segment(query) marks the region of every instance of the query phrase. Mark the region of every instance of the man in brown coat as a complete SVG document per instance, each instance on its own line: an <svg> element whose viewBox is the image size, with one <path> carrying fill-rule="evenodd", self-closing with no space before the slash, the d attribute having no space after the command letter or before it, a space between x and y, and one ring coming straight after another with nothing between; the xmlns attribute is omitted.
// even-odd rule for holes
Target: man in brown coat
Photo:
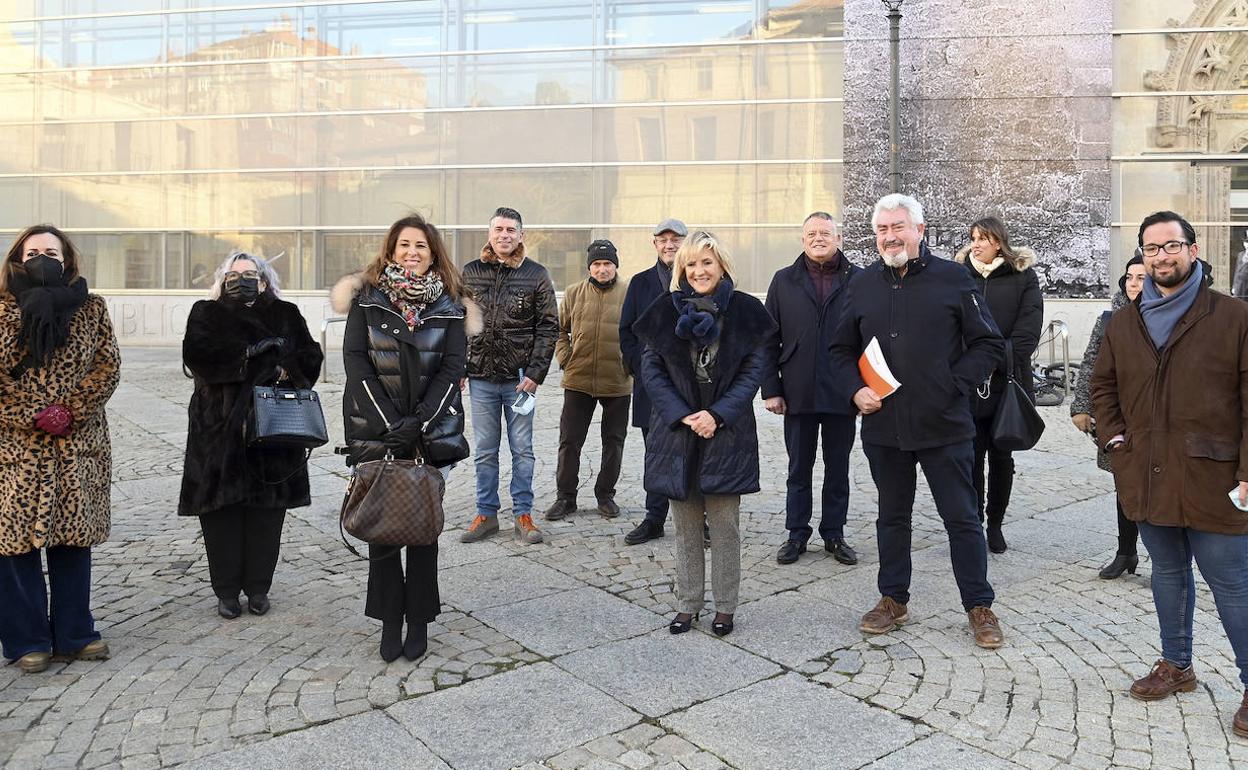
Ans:
<svg viewBox="0 0 1248 770"><path fill-rule="evenodd" d="M556 478L557 498L544 515L547 520L561 520L578 509L576 503L580 457L596 404L602 404L602 461L594 489L600 515L609 518L617 517L620 509L614 500L616 483L619 478L627 429L632 382L624 369L620 347L619 325L626 287L618 283L618 253L610 240L596 240L588 246L588 279L567 288L561 307L555 354L563 373L564 400L560 426L560 438Z"/></svg>
<svg viewBox="0 0 1248 770"><path fill-rule="evenodd" d="M1195 587L1191 561L1195 559L1212 592L1246 691L1232 724L1235 734L1248 738L1248 330L1248 304L1209 289L1192 226L1176 213L1162 210L1144 219L1137 238L1147 275L1140 297L1114 314L1108 324L1090 384L1097 432L1109 457L1125 517L1139 523L1140 536L1152 559L1152 588L1159 621L1162 652L1151 673L1133 683L1129 693L1140 700L1154 700L1198 688L1191 657Z"/></svg>

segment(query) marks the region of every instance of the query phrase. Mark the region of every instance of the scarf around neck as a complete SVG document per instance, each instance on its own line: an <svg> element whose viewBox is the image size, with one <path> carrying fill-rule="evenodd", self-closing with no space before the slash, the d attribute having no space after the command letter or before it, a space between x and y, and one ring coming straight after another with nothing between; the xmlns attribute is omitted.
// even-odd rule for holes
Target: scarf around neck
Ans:
<svg viewBox="0 0 1248 770"><path fill-rule="evenodd" d="M697 294L683 277L680 282L680 290L672 293L672 301L678 312L675 334L681 339L692 342L699 347L706 347L717 341L720 331L718 320L728 308L734 288L731 278L725 275L711 295L707 296Z"/></svg>
<svg viewBox="0 0 1248 770"><path fill-rule="evenodd" d="M400 312L411 332L420 324L419 315L431 304L441 297L444 291L444 285L439 275L431 269L423 275L418 275L391 261L384 269L378 279L378 286L387 296Z"/></svg>
<svg viewBox="0 0 1248 770"><path fill-rule="evenodd" d="M968 256L968 262L979 275L986 279L997 269L1006 262L1003 256L996 256L992 261L986 264L981 262L972 255Z"/></svg>
<svg viewBox="0 0 1248 770"><path fill-rule="evenodd" d="M672 267L664 263L661 257L656 259L656 266L661 285L664 291L668 291L671 283L672 273Z"/></svg>
<svg viewBox="0 0 1248 770"><path fill-rule="evenodd" d="M86 280L80 277L70 284L42 286L35 284L25 273L15 273L10 276L9 289L19 305L21 321L19 340L28 352L10 374L16 379L28 369L45 367L50 363L55 351L68 342L70 326L74 313L84 304L88 296Z"/></svg>
<svg viewBox="0 0 1248 770"><path fill-rule="evenodd" d="M1152 341L1158 350L1164 348L1178 322L1191 307L1203 282L1203 267L1199 261L1195 261L1188 277L1180 288L1168 296L1162 296L1151 276L1146 275L1140 300L1140 311Z"/></svg>

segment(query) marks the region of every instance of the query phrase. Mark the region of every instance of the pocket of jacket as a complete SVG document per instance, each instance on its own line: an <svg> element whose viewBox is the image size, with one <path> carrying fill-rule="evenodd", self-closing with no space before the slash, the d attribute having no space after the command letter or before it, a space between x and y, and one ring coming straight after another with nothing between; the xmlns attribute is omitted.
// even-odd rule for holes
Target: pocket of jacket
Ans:
<svg viewBox="0 0 1248 770"><path fill-rule="evenodd" d="M1189 433L1184 436L1186 454L1191 457L1202 458L1222 462L1237 462L1239 458L1239 447L1238 443L1228 439L1207 434Z"/></svg>

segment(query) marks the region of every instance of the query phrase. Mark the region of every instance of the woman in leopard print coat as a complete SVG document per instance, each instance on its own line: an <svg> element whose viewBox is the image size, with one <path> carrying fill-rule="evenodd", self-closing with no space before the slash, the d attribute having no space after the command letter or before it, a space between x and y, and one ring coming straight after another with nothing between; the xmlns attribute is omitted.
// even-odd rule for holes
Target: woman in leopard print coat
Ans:
<svg viewBox="0 0 1248 770"><path fill-rule="evenodd" d="M90 609L90 548L104 542L109 535L111 455L105 405L118 384L120 355L104 300L87 292L86 282L78 273L78 256L70 240L53 226L39 225L20 234L0 267L0 591L5 607L0 613L0 640L5 658L18 660L22 670L33 673L46 669L52 652L79 659L102 659L109 650L96 631ZM46 552L51 594L50 614L40 552Z"/></svg>

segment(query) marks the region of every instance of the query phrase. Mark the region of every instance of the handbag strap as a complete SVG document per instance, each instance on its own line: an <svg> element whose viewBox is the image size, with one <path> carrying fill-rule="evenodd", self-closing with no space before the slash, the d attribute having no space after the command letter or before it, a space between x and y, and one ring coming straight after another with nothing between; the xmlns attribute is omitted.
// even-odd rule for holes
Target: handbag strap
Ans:
<svg viewBox="0 0 1248 770"><path fill-rule="evenodd" d="M1006 376L1007 380L1012 381L1016 380L1014 365L1014 359L1012 343L1009 339L1004 339L1004 348L1006 371Z"/></svg>
<svg viewBox="0 0 1248 770"><path fill-rule="evenodd" d="M343 503L340 509L339 523L340 529L340 537L348 550L358 558L365 561L376 562L396 557L403 548L400 546L395 546L392 551L377 557L368 557L363 555L348 541L343 523L343 517L341 513L345 508L358 477L354 472L344 495ZM384 458L384 462L392 462L394 458L392 453L388 448Z"/></svg>

